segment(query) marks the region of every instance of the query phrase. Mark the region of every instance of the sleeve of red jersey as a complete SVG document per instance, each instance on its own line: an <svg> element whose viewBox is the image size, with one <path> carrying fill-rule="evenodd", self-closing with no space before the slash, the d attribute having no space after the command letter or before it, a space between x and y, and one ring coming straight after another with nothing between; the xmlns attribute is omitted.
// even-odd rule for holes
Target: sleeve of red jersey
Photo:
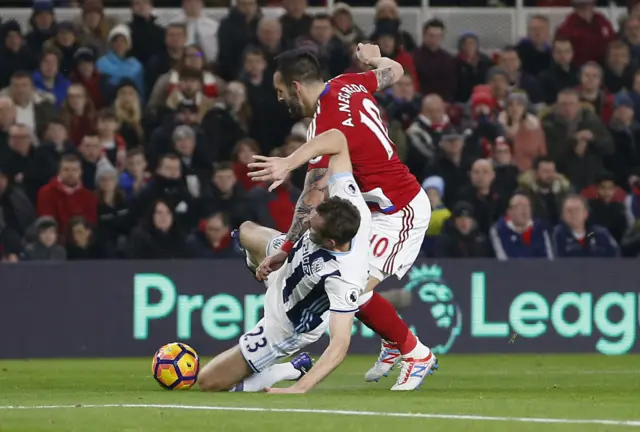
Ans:
<svg viewBox="0 0 640 432"><path fill-rule="evenodd" d="M353 83L362 85L366 88L369 93L373 93L377 92L378 88L378 82L376 74L372 71L369 71L350 75L353 75Z"/></svg>
<svg viewBox="0 0 640 432"><path fill-rule="evenodd" d="M315 158L309 161L307 165L307 172L308 172L314 169L327 169L329 168L330 156L326 155L324 155Z"/></svg>

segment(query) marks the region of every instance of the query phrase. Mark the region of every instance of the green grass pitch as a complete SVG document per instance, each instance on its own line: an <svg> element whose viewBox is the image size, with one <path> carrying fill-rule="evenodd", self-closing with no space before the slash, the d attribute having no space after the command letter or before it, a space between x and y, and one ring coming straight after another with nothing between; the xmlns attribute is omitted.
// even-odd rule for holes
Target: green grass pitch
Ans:
<svg viewBox="0 0 640 432"><path fill-rule="evenodd" d="M156 384L150 374L151 359L16 360L0 362L0 432L75 431L161 432L168 431L249 431L253 432L362 431L424 432L443 431L586 431L640 430L640 358L636 356L609 357L592 355L478 356L447 355L440 358L440 368L417 392L393 393L389 390L396 376L371 384L365 383L362 377L374 358L351 356L329 379L307 395L278 395L233 393L209 394L194 389L180 392L165 391ZM580 420L612 420L608 423L579 423ZM397 413L421 414L426 416L403 416ZM109 406L122 404L136 407Z"/></svg>

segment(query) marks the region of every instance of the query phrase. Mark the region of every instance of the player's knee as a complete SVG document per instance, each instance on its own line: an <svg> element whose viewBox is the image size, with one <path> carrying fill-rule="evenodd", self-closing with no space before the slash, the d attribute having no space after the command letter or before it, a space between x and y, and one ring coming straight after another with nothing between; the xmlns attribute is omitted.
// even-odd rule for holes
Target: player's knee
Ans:
<svg viewBox="0 0 640 432"><path fill-rule="evenodd" d="M255 229L257 226L257 224L251 221L245 221L240 225L239 230L241 236L244 235L250 235L251 231Z"/></svg>
<svg viewBox="0 0 640 432"><path fill-rule="evenodd" d="M197 379L197 384L201 391L212 392L219 392L223 391L228 390L228 385L223 381L222 374L208 373L204 374L200 373Z"/></svg>

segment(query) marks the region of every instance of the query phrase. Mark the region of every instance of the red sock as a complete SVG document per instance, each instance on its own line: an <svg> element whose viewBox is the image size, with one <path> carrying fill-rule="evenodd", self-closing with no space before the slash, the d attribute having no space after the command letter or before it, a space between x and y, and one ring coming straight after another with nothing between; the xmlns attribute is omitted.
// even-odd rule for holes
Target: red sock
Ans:
<svg viewBox="0 0 640 432"><path fill-rule="evenodd" d="M397 346L401 354L406 354L413 350L417 344L417 339L409 329L407 325L398 315L391 303L376 292L374 292L372 297L368 302L361 306L359 312L355 315L362 323L375 332L385 340Z"/></svg>

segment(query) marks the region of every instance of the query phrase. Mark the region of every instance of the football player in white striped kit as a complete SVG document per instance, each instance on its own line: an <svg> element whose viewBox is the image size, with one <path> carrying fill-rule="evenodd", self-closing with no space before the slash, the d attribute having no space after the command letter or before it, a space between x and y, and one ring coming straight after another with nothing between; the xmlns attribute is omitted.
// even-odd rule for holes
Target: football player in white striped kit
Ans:
<svg viewBox="0 0 640 432"><path fill-rule="evenodd" d="M240 338L238 345L217 356L202 369L198 377L198 385L205 391L267 391L275 393L303 393L313 388L336 368L345 357L349 347L354 316L358 309L358 299L367 282L369 255L369 235L371 228L371 214L352 175L348 148L344 146L343 151L333 156L330 163L329 198L314 210L309 219L309 229L296 243L283 266L265 279L267 289L264 307L264 317L255 327ZM285 235L274 230L246 221L240 228L240 243L247 255L248 264L254 268L273 251L277 251ZM313 369L309 356L303 353L289 363L277 363L282 359L290 356L319 339L329 328L331 337L329 345ZM290 388L269 388L282 380L298 381Z"/></svg>

